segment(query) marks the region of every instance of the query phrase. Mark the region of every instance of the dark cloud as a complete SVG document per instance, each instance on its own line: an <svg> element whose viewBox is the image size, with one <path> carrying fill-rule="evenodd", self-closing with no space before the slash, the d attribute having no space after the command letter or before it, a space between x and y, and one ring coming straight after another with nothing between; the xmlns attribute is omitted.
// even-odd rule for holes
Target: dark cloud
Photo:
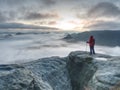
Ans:
<svg viewBox="0 0 120 90"><path fill-rule="evenodd" d="M27 3L31 0L5 0L7 4L14 5L18 5Z"/></svg>
<svg viewBox="0 0 120 90"><path fill-rule="evenodd" d="M103 17L109 17L107 18L112 17L120 16L120 8L115 5L115 4L108 2L102 2L100 3L99 3L90 9L87 14L88 17L94 17L92 18Z"/></svg>
<svg viewBox="0 0 120 90"><path fill-rule="evenodd" d="M16 12L10 11L8 12L4 11L0 11L0 22L4 22L15 21L13 20L17 19L17 15Z"/></svg>
<svg viewBox="0 0 120 90"><path fill-rule="evenodd" d="M16 7L25 6L30 7L28 6L33 7L34 6L35 8L37 4L37 6L41 5L43 6L46 5L44 6L48 5L49 6L55 4L56 0L0 0L0 5L4 6L5 4L5 7L12 7L10 8Z"/></svg>
<svg viewBox="0 0 120 90"><path fill-rule="evenodd" d="M86 15L84 15L85 17L82 17L87 21L88 25L87 23L85 27L84 27L85 29L96 30L119 30L120 28L120 21L119 23L120 15L120 8L116 6L116 4L109 2L101 2L97 4L96 5L89 9ZM80 17L80 15L76 16L79 17ZM86 17L87 15L87 18L84 18Z"/></svg>
<svg viewBox="0 0 120 90"><path fill-rule="evenodd" d="M3 5L10 4L11 5L20 4L24 2L26 0L0 0L0 4Z"/></svg>
<svg viewBox="0 0 120 90"><path fill-rule="evenodd" d="M59 18L59 15L55 13L41 13L33 12L35 13L31 12L33 13L27 13L27 14L24 19L29 20L34 20L45 19L58 18Z"/></svg>
<svg viewBox="0 0 120 90"><path fill-rule="evenodd" d="M17 12L13 11L9 11L8 13L9 17L10 18L14 20L17 19L18 15L17 16Z"/></svg>
<svg viewBox="0 0 120 90"><path fill-rule="evenodd" d="M90 28L113 28L111 27L116 28L120 27L118 25L119 23L114 20L120 21L120 1L118 0L78 0L0 0L0 27L3 28L38 28L40 27L29 25L21 24L18 22L24 22L24 23L28 22L32 24L41 25L54 26L57 22L68 19L76 19L87 22L90 22L90 23L89 27L88 25L85 27ZM10 22L17 22L15 23L9 23ZM94 20L95 21L91 22L90 21ZM99 20L104 20L102 21L97 21ZM71 23L75 23L73 22L71 21ZM7 22L9 22L8 23L4 23ZM79 25L78 26L79 28Z"/></svg>
<svg viewBox="0 0 120 90"><path fill-rule="evenodd" d="M42 0L42 2L48 5L55 4L56 2L56 0Z"/></svg>
<svg viewBox="0 0 120 90"><path fill-rule="evenodd" d="M97 21L93 24L85 27L85 28L93 30L119 30L120 28L120 22L106 21Z"/></svg>
<svg viewBox="0 0 120 90"><path fill-rule="evenodd" d="M33 25L28 25L20 23L0 23L0 29L49 29L56 30L58 28L53 28L45 26L41 26Z"/></svg>
<svg viewBox="0 0 120 90"><path fill-rule="evenodd" d="M2 22L6 21L6 17L3 15L4 14L0 12L0 22Z"/></svg>

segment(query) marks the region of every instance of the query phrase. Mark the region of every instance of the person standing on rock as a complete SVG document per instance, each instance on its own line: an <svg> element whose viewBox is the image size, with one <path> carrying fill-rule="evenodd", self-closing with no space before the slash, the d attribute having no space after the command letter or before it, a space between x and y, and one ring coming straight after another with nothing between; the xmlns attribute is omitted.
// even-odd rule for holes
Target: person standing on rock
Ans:
<svg viewBox="0 0 120 90"><path fill-rule="evenodd" d="M95 54L94 46L95 44L95 40L93 36L90 36L89 41L86 42L89 44L90 50L90 55Z"/></svg>

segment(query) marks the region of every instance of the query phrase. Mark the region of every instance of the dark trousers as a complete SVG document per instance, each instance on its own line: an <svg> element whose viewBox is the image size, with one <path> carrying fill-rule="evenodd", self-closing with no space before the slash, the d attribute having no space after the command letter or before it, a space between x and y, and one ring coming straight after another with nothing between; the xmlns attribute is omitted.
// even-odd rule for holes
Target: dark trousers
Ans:
<svg viewBox="0 0 120 90"><path fill-rule="evenodd" d="M90 55L93 54L95 54L94 46L90 46Z"/></svg>

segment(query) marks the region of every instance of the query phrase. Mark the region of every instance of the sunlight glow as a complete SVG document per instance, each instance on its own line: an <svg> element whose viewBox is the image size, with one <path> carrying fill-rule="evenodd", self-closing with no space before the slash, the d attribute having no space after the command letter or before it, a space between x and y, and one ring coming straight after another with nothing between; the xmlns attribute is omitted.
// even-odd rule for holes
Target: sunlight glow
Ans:
<svg viewBox="0 0 120 90"><path fill-rule="evenodd" d="M66 30L71 30L75 28L77 26L75 24L68 22L63 21L59 22L56 26L61 29Z"/></svg>
<svg viewBox="0 0 120 90"><path fill-rule="evenodd" d="M74 18L75 19L65 19L57 22L56 26L55 24L56 27L61 29L64 30L73 30L80 31L84 31L84 26L85 28L86 22L85 24L83 20L79 20Z"/></svg>

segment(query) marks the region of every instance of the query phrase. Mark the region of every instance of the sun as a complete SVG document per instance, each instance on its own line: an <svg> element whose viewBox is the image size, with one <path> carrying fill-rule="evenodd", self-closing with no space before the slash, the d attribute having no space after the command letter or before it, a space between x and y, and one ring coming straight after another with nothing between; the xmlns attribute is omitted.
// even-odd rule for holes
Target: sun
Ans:
<svg viewBox="0 0 120 90"><path fill-rule="evenodd" d="M58 22L56 26L57 27L63 30L71 30L75 28L76 26L76 24L66 21L60 21L62 22Z"/></svg>

